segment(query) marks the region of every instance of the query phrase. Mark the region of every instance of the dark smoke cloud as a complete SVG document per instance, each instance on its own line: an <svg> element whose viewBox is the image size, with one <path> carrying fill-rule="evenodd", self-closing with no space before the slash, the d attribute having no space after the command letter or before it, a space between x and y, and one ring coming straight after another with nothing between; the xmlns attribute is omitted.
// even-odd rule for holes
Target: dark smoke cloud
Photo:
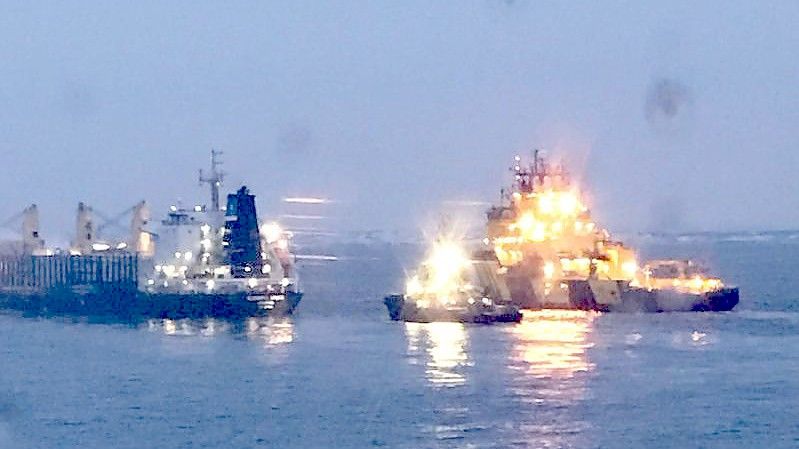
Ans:
<svg viewBox="0 0 799 449"><path fill-rule="evenodd" d="M662 78L654 82L648 90L645 103L645 111L646 117L650 124L657 125L673 122L689 107L692 100L690 91L687 86L675 79Z"/></svg>

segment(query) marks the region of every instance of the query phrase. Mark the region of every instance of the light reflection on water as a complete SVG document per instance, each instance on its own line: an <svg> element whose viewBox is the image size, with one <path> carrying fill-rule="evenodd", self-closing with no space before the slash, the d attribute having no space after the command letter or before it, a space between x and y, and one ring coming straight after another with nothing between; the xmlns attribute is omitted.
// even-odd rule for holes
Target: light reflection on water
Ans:
<svg viewBox="0 0 799 449"><path fill-rule="evenodd" d="M524 319L518 325L505 329L511 340L507 362L511 380L509 389L519 405L519 432L525 445L544 448L579 447L590 445L591 423L585 420L580 411L582 402L587 396L587 375L595 368L586 351L593 346L591 338L594 321L599 314L594 312L566 310L543 310L539 311L524 311Z"/></svg>
<svg viewBox="0 0 799 449"><path fill-rule="evenodd" d="M511 369L524 368L531 376L539 378L571 378L577 373L590 371L593 367L587 356L587 349L593 346L589 339L593 321L599 314L594 312L567 310L543 310L541 311L525 311L523 321L509 330L513 335L514 343L510 357Z"/></svg>
<svg viewBox="0 0 799 449"><path fill-rule="evenodd" d="M250 339L261 341L264 347L278 346L292 343L294 340L294 325L291 319L287 318L249 318L246 322L246 334Z"/></svg>
<svg viewBox="0 0 799 449"><path fill-rule="evenodd" d="M593 426L580 412L587 395L589 373L595 368L588 356L588 349L592 347L592 332L597 313L579 311L547 310L525 312L524 320L518 324L488 326L453 323L404 323L408 358L411 364L423 367L425 383L436 388L430 397L436 411L433 418L423 426L423 431L432 435L441 447L466 447L497 431L507 443L520 447L579 447L589 444ZM509 415L485 413L485 408L506 411ZM501 416L513 416L512 424Z"/></svg>
<svg viewBox="0 0 799 449"><path fill-rule="evenodd" d="M466 383L465 367L470 365L467 349L468 342L466 329L464 324L443 322L433 323L405 323L405 328L408 344L408 354L413 362L417 361L420 357L424 359L426 367L425 374L428 381L435 386L453 387Z"/></svg>
<svg viewBox="0 0 799 449"><path fill-rule="evenodd" d="M176 337L182 336L187 337L195 336L210 337L221 335L230 335L243 334L250 340L262 342L264 347L277 346L292 343L294 339L294 325L290 318L249 318L242 322L231 322L210 318L203 320L193 320L151 319L146 322L146 327L148 331Z"/></svg>

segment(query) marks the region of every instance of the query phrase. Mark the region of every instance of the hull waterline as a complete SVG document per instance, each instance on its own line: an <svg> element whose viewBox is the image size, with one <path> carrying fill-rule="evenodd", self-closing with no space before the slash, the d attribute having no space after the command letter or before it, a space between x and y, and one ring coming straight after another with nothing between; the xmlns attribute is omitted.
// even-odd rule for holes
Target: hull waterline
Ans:
<svg viewBox="0 0 799 449"><path fill-rule="evenodd" d="M520 322L522 318L522 314L517 307L510 305L497 305L489 307L465 307L459 308L427 307L423 308L416 306L415 302L408 300L402 295L389 295L383 299L390 317L394 321L420 322L424 323L439 322L483 323L481 324L497 323Z"/></svg>

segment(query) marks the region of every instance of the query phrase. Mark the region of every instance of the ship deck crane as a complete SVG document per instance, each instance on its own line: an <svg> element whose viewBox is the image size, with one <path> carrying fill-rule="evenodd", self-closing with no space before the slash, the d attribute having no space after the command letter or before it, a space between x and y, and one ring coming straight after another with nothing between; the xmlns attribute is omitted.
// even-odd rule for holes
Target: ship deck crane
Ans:
<svg viewBox="0 0 799 449"><path fill-rule="evenodd" d="M43 250L45 245L44 240L40 237L39 218L38 208L36 204L32 204L21 211L5 220L0 226L1 227L22 235L23 249L24 253L31 253L39 250Z"/></svg>

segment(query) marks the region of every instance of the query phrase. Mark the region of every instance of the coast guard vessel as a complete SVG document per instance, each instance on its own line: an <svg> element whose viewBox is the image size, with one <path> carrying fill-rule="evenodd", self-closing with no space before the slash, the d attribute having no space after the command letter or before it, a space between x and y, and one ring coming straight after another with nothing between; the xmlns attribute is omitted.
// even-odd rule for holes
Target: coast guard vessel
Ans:
<svg viewBox="0 0 799 449"><path fill-rule="evenodd" d="M510 191L502 191L502 203L487 212L487 237L484 242L496 255L501 266L506 269L504 277L514 304L530 309L551 308L580 309L607 311L729 311L739 302L738 288L725 286L720 279L710 276L692 261L655 261L639 265L634 251L618 241L611 239L610 233L595 223L564 166L550 163L536 150L531 165L524 167L518 155L513 166L514 182Z"/></svg>

